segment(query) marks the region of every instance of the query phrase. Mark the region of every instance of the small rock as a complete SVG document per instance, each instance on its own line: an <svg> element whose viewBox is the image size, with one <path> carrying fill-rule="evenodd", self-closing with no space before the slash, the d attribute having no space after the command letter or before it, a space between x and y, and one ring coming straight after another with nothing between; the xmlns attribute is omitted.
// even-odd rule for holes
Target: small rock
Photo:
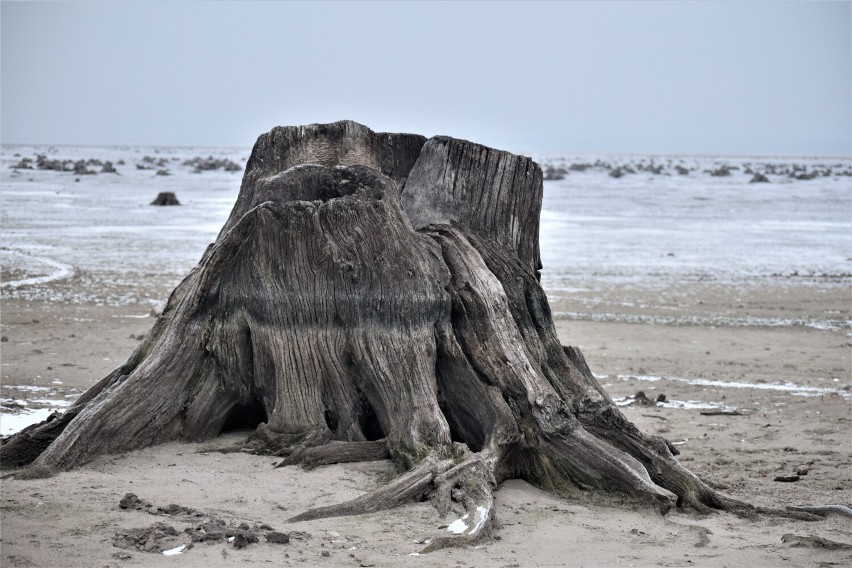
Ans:
<svg viewBox="0 0 852 568"><path fill-rule="evenodd" d="M800 480L800 479L799 475L791 475L787 476L776 476L773 481L780 482L796 482Z"/></svg>
<svg viewBox="0 0 852 568"><path fill-rule="evenodd" d="M234 538L233 544L234 548L240 549L245 547L252 543L256 543L260 541L258 537L255 533L248 531L240 530L235 533Z"/></svg>
<svg viewBox="0 0 852 568"><path fill-rule="evenodd" d="M646 395L643 391L637 391L634 397L634 403L639 406L655 406L655 402L651 401Z"/></svg>
<svg viewBox="0 0 852 568"><path fill-rule="evenodd" d="M321 555L324 557L330 557L330 552L328 551L322 551Z"/></svg>
<svg viewBox="0 0 852 568"><path fill-rule="evenodd" d="M128 493L119 501L119 507L123 509L135 508L139 501L139 497L132 493Z"/></svg>
<svg viewBox="0 0 852 568"><path fill-rule="evenodd" d="M810 470L806 467L801 467L797 469L796 474L796 475L801 476L803 476L808 475L809 471Z"/></svg>
<svg viewBox="0 0 852 568"><path fill-rule="evenodd" d="M285 544L289 543L290 539L287 533L276 532L272 532L268 534L267 533L266 538L267 542L278 544Z"/></svg>
<svg viewBox="0 0 852 568"><path fill-rule="evenodd" d="M764 175L760 173L755 173L749 183L768 183L769 179Z"/></svg>
<svg viewBox="0 0 852 568"><path fill-rule="evenodd" d="M158 507L158 512L169 515L175 515L187 513L191 514L193 511L185 507L175 504L170 504L165 507Z"/></svg>
<svg viewBox="0 0 852 568"><path fill-rule="evenodd" d="M668 400L667 399L666 395L661 393L656 397L656 402L660 403L664 403Z"/></svg>

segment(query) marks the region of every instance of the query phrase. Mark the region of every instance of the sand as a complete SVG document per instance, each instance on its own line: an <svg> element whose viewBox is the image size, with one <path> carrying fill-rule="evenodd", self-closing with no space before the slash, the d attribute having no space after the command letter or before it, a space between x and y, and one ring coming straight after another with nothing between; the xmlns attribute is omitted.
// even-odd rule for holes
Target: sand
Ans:
<svg viewBox="0 0 852 568"><path fill-rule="evenodd" d="M246 435L237 431L206 443L171 443L122 455L102 457L81 468L44 480L3 479L0 514L0 566L161 566L488 566L840 566L852 563L852 548L831 550L811 536L852 546L852 520L835 516L814 523L775 517L745 519L726 513L704 515L676 510L664 517L616 494L580 493L568 499L551 496L519 480L505 482L497 492L497 536L477 546L412 556L458 515L441 518L427 501L364 516L288 524L288 518L306 509L351 498L386 481L395 472L388 462L325 466L309 472L293 466L274 470L275 458L212 451ZM614 399L626 404L641 389L652 399L663 393L671 403L664 407L624 406L625 415L645 431L665 436L677 444L682 462L729 495L763 506L852 503L852 413L849 327L808 323L849 320L849 284L783 282L734 287L696 283L644 289L632 287L552 297L562 343L581 346L591 367ZM73 399L124 360L155 321L146 305L111 306L5 300L2 306L2 397L26 401L29 408L50 407L39 400ZM114 546L128 541L123 536L160 522L176 531L150 543L166 551L191 542L185 531L214 518L233 528L244 522L261 536L260 541L239 549L229 542L200 542L176 555ZM122 509L118 503L129 492L152 505L146 509ZM291 535L288 545L266 542L264 525ZM774 477L798 472L804 473L798 482L776 482ZM151 282L150 289L165 298L171 284ZM156 512L174 503L187 509ZM736 414L704 415L715 408ZM11 389L24 384L49 390ZM800 325L780 324L785 319L800 321Z"/></svg>

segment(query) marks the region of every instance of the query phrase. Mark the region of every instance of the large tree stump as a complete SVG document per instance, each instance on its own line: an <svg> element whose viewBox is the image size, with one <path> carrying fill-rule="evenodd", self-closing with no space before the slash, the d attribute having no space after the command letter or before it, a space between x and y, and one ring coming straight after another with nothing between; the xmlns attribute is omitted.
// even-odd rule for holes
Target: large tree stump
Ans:
<svg viewBox="0 0 852 568"><path fill-rule="evenodd" d="M196 268L175 289L154 328L130 358L77 401L64 417L13 438L1 448L5 466L32 462L22 475L43 475L78 466L101 454L116 453L173 440L204 441L234 427L257 427L247 444L255 451L284 456L282 465L298 463L313 465L390 456L406 473L388 486L351 502L302 513L295 520L368 512L429 495L444 513L455 498L469 513L456 524L455 542L469 542L489 533L493 516L492 489L503 480L519 477L547 490L568 494L576 488L617 491L646 501L664 513L673 505L746 511L748 506L719 495L676 461L674 447L662 438L645 436L627 421L591 373L578 349L560 345L539 279L538 233L543 173L533 160L461 140L377 133L351 121L332 124L277 128L257 139L232 214ZM437 540L432 549L451 541Z"/></svg>

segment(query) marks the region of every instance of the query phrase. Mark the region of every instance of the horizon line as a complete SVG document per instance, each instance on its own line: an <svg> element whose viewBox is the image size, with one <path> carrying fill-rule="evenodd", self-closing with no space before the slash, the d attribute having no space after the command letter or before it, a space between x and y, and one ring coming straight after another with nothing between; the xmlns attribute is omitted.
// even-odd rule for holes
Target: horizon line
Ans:
<svg viewBox="0 0 852 568"><path fill-rule="evenodd" d="M570 151L566 150L556 151L547 150L534 152L509 152L521 155L538 156L542 158L569 157L578 157L599 155L614 156L655 156L666 157L675 156L713 158L744 158L767 159L779 158L792 159L829 159L852 160L852 151L849 155L827 154L790 154L776 153L772 154L715 152L695 152L687 151L683 152L657 151L624 151L618 150L608 151L576 150ZM0 147L65 147L88 148L141 148L196 149L201 148L243 150L252 151L254 144L246 146L239 145L183 144L120 143L96 144L90 143L0 142ZM474 142L483 146L487 145Z"/></svg>

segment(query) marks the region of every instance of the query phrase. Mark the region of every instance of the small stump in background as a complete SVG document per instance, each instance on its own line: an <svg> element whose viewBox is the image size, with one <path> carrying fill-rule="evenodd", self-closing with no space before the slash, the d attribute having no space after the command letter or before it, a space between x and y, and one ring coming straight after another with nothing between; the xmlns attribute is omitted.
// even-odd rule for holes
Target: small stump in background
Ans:
<svg viewBox="0 0 852 568"><path fill-rule="evenodd" d="M158 194L155 200L150 203L150 205L164 206L177 205L181 205L177 198L175 192L162 192Z"/></svg>

